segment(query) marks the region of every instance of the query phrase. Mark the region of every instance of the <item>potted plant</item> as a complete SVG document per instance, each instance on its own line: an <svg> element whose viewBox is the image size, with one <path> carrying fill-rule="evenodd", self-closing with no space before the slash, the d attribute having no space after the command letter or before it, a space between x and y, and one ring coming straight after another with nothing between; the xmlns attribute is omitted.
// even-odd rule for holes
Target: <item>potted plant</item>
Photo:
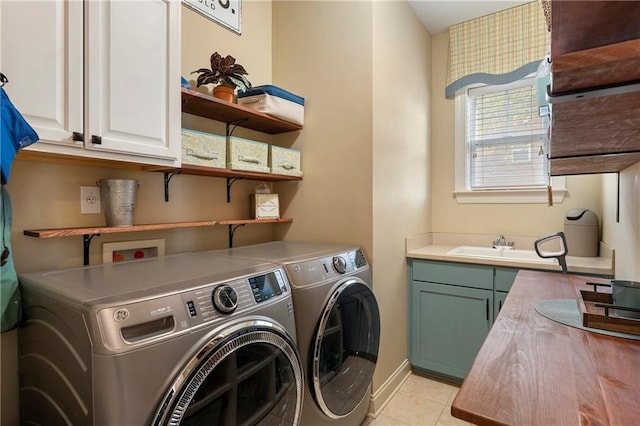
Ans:
<svg viewBox="0 0 640 426"><path fill-rule="evenodd" d="M231 54L223 58L218 52L214 52L210 58L211 69L203 68L194 71L190 74L198 73L197 82L197 87L207 84L214 84L213 96L229 102L234 102L234 93L236 87L243 91L251 90L252 86L248 79L244 76L249 75L242 65L236 63L236 59Z"/></svg>

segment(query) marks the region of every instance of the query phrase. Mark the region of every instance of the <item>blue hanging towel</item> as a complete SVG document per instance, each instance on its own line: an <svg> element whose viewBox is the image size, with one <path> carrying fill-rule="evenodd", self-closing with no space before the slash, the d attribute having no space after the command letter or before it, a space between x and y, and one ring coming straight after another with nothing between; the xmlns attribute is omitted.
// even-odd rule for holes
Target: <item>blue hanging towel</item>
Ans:
<svg viewBox="0 0 640 426"><path fill-rule="evenodd" d="M37 134L32 127L28 124L20 113L14 106L10 100L4 89L0 86L0 146L1 150L0 155L1 183L5 184L8 182L11 166L18 150L34 143L39 139Z"/></svg>
<svg viewBox="0 0 640 426"><path fill-rule="evenodd" d="M1 244L0 289L0 323L1 333L16 328L21 318L21 298L18 278L15 269L11 249L11 224L12 220L11 211L11 205L9 195L4 185L1 185L0 207L1 219Z"/></svg>

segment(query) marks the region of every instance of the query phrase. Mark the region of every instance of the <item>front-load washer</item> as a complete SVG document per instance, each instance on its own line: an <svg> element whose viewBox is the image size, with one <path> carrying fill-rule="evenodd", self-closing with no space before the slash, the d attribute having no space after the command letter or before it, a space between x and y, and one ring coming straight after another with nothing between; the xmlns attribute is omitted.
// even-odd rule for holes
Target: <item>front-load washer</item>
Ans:
<svg viewBox="0 0 640 426"><path fill-rule="evenodd" d="M186 253L148 259L41 273L24 274L20 276L24 308L24 323L19 329L20 402L22 424L60 425L295 425L299 423L303 396L303 373L296 347L295 321L289 281L282 266L270 263Z"/></svg>
<svg viewBox="0 0 640 426"><path fill-rule="evenodd" d="M285 267L292 288L299 350L304 367L306 385L301 424L317 426L359 425L366 416L369 404L372 378L377 360L380 336L380 322L378 306L371 287L371 274L366 257L360 248L347 245L279 241L211 252L212 255L223 252L227 255L280 263Z"/></svg>

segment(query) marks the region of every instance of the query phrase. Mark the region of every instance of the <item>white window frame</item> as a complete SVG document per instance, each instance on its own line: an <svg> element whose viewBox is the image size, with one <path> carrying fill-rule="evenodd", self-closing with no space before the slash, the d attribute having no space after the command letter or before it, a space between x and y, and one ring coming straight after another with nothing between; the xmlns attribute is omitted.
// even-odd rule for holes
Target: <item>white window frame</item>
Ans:
<svg viewBox="0 0 640 426"><path fill-rule="evenodd" d="M481 204L490 204L494 203L507 204L537 204L548 203L548 194L546 188L521 189L477 190L470 190L467 181L467 169L468 164L466 143L467 119L467 90L484 85L473 85L460 90L455 96L455 186L454 195L458 203ZM563 202L567 192L566 185L566 178L562 176L553 176L551 181L553 200L554 204ZM504 89L509 89L513 84L498 86ZM535 84L535 79L532 79L532 84Z"/></svg>

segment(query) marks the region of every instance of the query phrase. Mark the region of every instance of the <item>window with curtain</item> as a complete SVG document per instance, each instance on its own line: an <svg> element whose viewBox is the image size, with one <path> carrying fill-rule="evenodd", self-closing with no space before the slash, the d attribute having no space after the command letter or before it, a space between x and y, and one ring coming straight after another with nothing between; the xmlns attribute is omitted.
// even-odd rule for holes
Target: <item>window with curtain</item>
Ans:
<svg viewBox="0 0 640 426"><path fill-rule="evenodd" d="M564 178L548 178L547 137L548 117L539 117L534 77L530 77L537 71L549 48L549 35L543 10L538 0L449 27L449 45L445 94L447 98L455 97L455 197L459 203L547 203L547 185L552 184L553 203L562 202L566 191Z"/></svg>
<svg viewBox="0 0 640 426"><path fill-rule="evenodd" d="M546 158L547 136L546 138L547 117L539 117L534 78L528 78L506 85L477 87L468 90L466 105L466 137L467 187L472 190L527 188L546 188L548 181L548 162Z"/></svg>

